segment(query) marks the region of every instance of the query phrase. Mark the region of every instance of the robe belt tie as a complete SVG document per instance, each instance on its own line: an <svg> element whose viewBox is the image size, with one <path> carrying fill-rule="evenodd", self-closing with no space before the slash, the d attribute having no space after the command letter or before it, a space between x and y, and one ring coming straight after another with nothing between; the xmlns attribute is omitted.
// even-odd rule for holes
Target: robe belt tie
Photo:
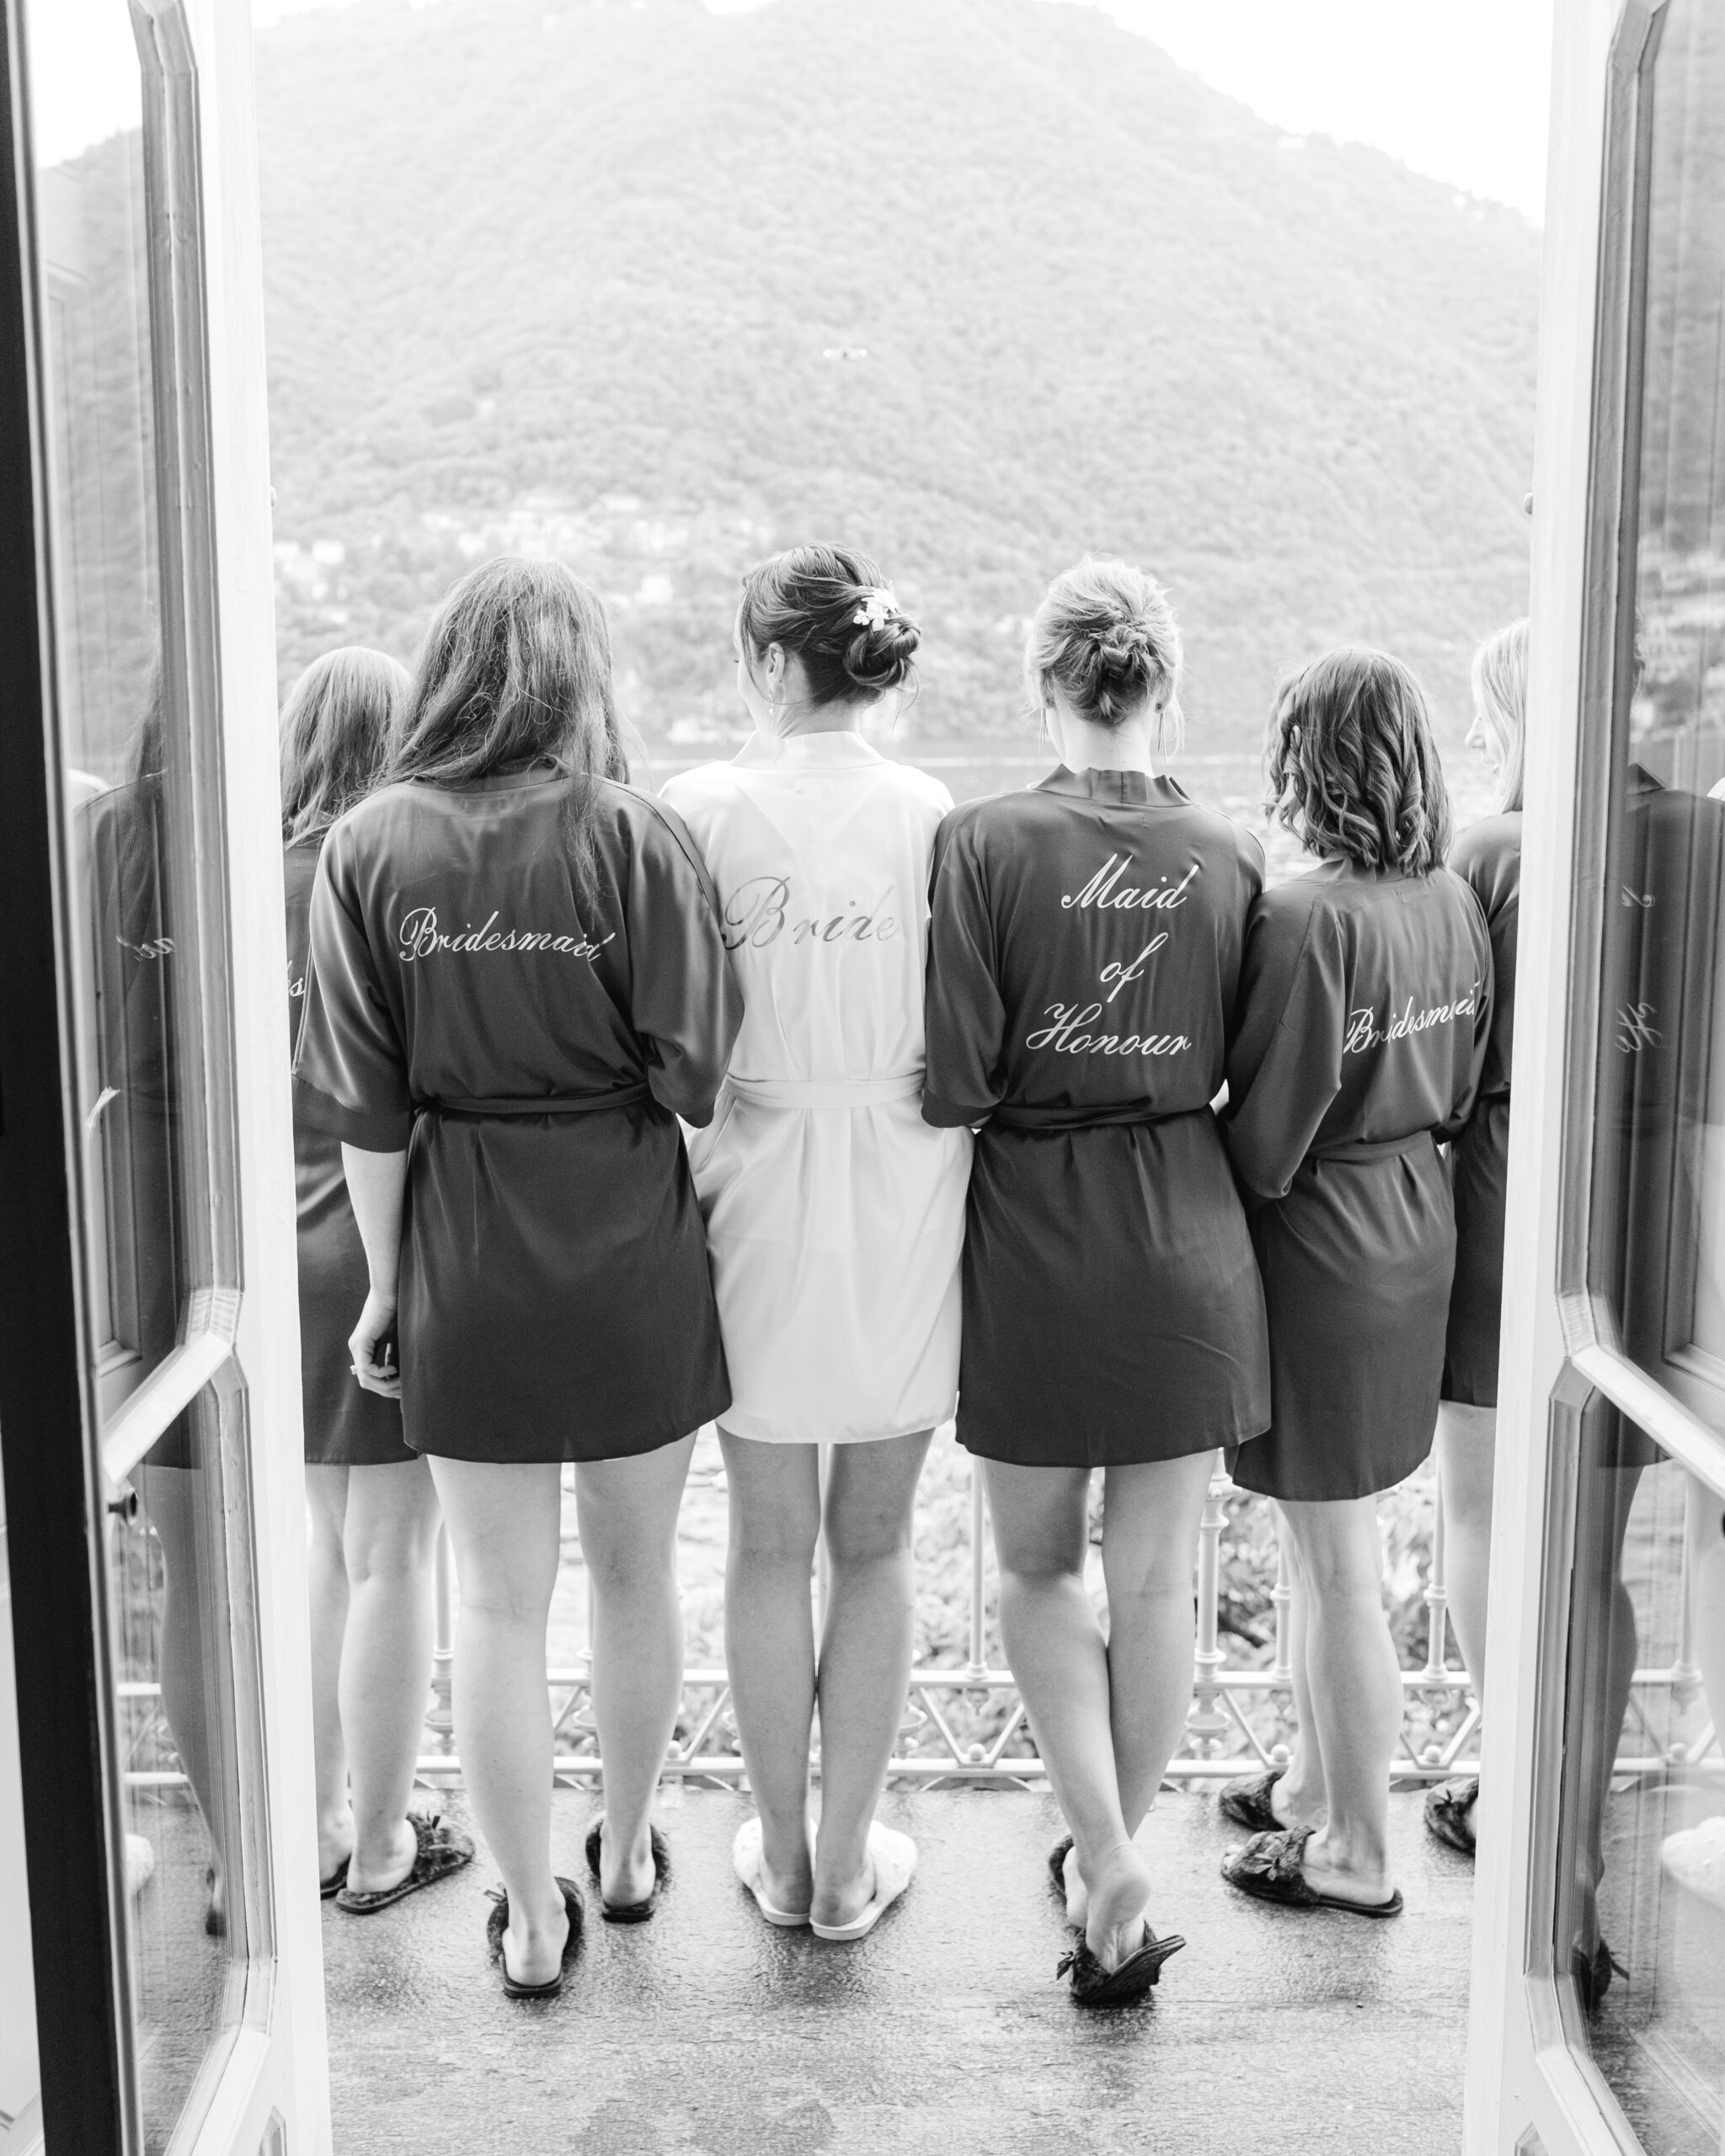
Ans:
<svg viewBox="0 0 1725 2156"><path fill-rule="evenodd" d="M1365 1164L1397 1156L1410 1155L1434 1142L1432 1130L1423 1129L1395 1139L1379 1141L1340 1141L1312 1149L1310 1158L1353 1164Z"/></svg>
<svg viewBox="0 0 1725 2156"><path fill-rule="evenodd" d="M649 1089L644 1081L601 1093L556 1096L451 1099L426 1098L414 1103L420 1112L449 1117L482 1119L513 1119L539 1116L563 1117L603 1112L636 1104L649 1097Z"/></svg>
<svg viewBox="0 0 1725 2156"><path fill-rule="evenodd" d="M745 1080L729 1075L725 1085L739 1097L753 1104L787 1110L833 1108L849 1110L920 1097L924 1089L924 1073L917 1072L872 1081L836 1081Z"/></svg>
<svg viewBox="0 0 1725 2156"><path fill-rule="evenodd" d="M1207 1115L1211 1113L1207 1104L1193 1108L1162 1112L1140 1102L1082 1107L1038 1107L1006 1103L996 1106L990 1119L991 1123L1017 1131L1060 1133L1117 1127L1140 1127L1167 1123L1193 1115Z"/></svg>

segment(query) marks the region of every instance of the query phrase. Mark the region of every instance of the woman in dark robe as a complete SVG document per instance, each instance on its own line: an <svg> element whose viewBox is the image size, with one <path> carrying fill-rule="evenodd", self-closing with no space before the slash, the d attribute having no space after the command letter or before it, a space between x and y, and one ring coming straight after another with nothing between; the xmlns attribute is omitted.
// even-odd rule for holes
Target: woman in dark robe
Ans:
<svg viewBox="0 0 1725 2156"><path fill-rule="evenodd" d="M676 814L629 786L613 701L607 623L597 599L558 563L504 558L473 571L448 597L430 631L386 784L335 825L325 844L312 906L312 984L297 1067L307 1118L339 1137L371 1282L350 1346L363 1385L401 1397L406 1442L427 1456L454 1545L462 1598L453 1704L467 1786L505 1885L488 1931L512 1997L557 1990L580 1935L580 1895L549 1863L552 1743L543 1651L559 1552L561 1463L574 1461L582 1548L596 1599L591 1697L605 1763L606 1811L586 1839L607 1917L633 1921L651 1913L665 1851L648 1811L676 1721L683 1662L674 1534L694 1432L730 1403L702 1230L677 1120L708 1121L740 1019L709 878Z"/></svg>
<svg viewBox="0 0 1725 2156"><path fill-rule="evenodd" d="M1436 1448L1446 1536L1448 1609L1477 1698L1483 1698L1488 1572L1495 1454L1519 873L1529 624L1524 618L1496 632L1475 654L1471 671L1475 716L1466 741L1484 756L1498 787L1496 809L1462 834L1450 851L1449 866L1471 887L1485 914L1493 952L1493 1004L1486 1061L1474 1109L1450 1149L1451 1182L1456 1223L1456 1261L1450 1298ZM1425 1799L1425 1819L1434 1837L1471 1856L1479 1776L1471 1774L1434 1785Z"/></svg>
<svg viewBox="0 0 1725 2156"><path fill-rule="evenodd" d="M982 1459L1001 1576L1002 1639L1071 1835L1050 1860L1079 1940L1072 1959L1074 1996L1096 2004L1143 1996L1178 1939L1157 1940L1145 1919L1151 1875L1132 1841L1178 1742L1190 1702L1194 1652L1193 1550L1217 1449L1257 1438L1270 1413L1263 1305L1248 1230L1212 1112L1233 1020L1245 926L1263 873L1258 842L1156 772L1152 756L1174 723L1181 643L1167 594L1136 568L1092 560L1057 580L1034 621L1026 680L1063 761L1038 787L960 807L943 822L934 858L924 1117L940 1126L977 1125L964 1265L959 1440ZM1107 1472L1103 1556L1109 1607L1106 1644L1084 1586L1091 1475Z"/></svg>
<svg viewBox="0 0 1725 2156"><path fill-rule="evenodd" d="M1320 864L1258 899L1247 936L1242 1027L1228 1059L1227 1147L1249 1201L1268 1316L1274 1420L1233 1469L1236 1483L1278 1499L1293 1580L1294 1670L1300 1740L1288 1770L1225 1791L1226 1816L1262 1830L1222 1867L1231 1883L1263 1899L1383 1916L1400 1912L1386 1851L1388 1769L1403 1716L1401 1673L1383 1609L1376 1497L1413 1472L1430 1451L1439 1401L1456 1235L1449 1182L1436 1143L1463 1128L1477 1092L1489 1038L1493 964L1487 924L1472 890L1443 864L1450 830L1447 798L1422 691L1407 670L1381 653L1346 648L1316 661L1283 688L1265 758L1269 804Z"/></svg>
<svg viewBox="0 0 1725 2156"><path fill-rule="evenodd" d="M432 1670L432 1562L439 1514L427 1463L403 1441L400 1403L355 1381L347 1342L369 1286L366 1257L343 1175L340 1140L297 1115L295 1126L299 1310L309 1547L314 1756L322 1893L350 1913L372 1913L467 1863L473 1846L462 1834L409 1812ZM409 683L405 670L382 654L350 647L319 657L298 680L282 713L280 752L291 1039L306 1008L312 892L329 827L376 786Z"/></svg>

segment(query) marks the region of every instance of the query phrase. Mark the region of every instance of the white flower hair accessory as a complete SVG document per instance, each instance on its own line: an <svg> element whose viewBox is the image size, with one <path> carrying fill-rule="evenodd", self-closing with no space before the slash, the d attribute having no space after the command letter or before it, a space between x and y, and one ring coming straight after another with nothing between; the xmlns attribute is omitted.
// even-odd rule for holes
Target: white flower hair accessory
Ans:
<svg viewBox="0 0 1725 2156"><path fill-rule="evenodd" d="M862 605L852 616L853 626L879 628L897 616L899 611L894 594L884 588L874 588L867 593Z"/></svg>

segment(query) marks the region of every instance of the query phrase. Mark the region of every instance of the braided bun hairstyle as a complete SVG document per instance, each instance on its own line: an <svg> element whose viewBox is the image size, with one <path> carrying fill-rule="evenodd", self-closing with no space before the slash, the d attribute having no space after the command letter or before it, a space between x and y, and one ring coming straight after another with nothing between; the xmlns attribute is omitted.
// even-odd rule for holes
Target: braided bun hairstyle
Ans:
<svg viewBox="0 0 1725 2156"><path fill-rule="evenodd" d="M1025 655L1025 684L1039 715L1047 706L1055 690L1075 714L1114 729L1153 702L1158 707L1157 747L1177 746L1183 724L1177 696L1183 654L1178 625L1166 589L1141 569L1118 559L1088 557L1054 581L1033 620Z"/></svg>
<svg viewBox="0 0 1725 2156"><path fill-rule="evenodd" d="M811 545L787 549L757 565L745 575L739 626L754 658L775 643L801 659L814 707L869 702L915 681L915 656L921 641L917 625L899 611L877 563L870 557L840 546Z"/></svg>
<svg viewBox="0 0 1725 2156"><path fill-rule="evenodd" d="M1306 848L1324 858L1347 857L1367 870L1425 876L1442 865L1450 844L1450 819L1447 792L1423 691L1410 670L1391 657L1364 647L1342 647L1326 654L1283 683L1268 732L1265 752L1266 811L1295 835Z"/></svg>

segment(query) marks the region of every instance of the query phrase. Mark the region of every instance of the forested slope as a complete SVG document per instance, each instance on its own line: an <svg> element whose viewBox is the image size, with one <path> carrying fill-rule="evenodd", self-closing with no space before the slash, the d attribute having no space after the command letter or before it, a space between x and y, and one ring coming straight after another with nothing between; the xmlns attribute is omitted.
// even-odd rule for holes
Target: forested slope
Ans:
<svg viewBox="0 0 1725 2156"><path fill-rule="evenodd" d="M874 548L927 631L922 736L1017 732L1022 627L1047 577L1087 546L1143 559L1173 585L1188 628L1194 745L1247 746L1281 666L1341 636L1384 642L1421 667L1458 734L1471 640L1525 606L1538 243L1519 213L1466 200L1370 151L1289 141L1091 9L1024 0L788 0L745 17L712 17L694 0L374 0L291 20L258 39L283 671L336 641L370 639L409 656L431 603L467 561L503 547L542 546L567 556L612 602L631 712L652 739L731 720L729 634L738 574L764 550L804 536L842 536Z"/></svg>

